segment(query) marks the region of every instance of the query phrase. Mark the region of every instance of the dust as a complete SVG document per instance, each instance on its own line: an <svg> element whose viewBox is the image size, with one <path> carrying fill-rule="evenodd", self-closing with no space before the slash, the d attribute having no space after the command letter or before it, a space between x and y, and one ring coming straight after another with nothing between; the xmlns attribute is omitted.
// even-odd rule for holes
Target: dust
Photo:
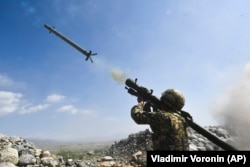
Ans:
<svg viewBox="0 0 250 167"><path fill-rule="evenodd" d="M250 135L250 63L248 63L244 68L242 77L234 84L236 85L231 86L225 93L217 102L217 104L214 108L214 113L217 119L231 131L231 135L234 136L235 147L236 147L241 150L249 150L250 148L250 139L249 141Z"/></svg>

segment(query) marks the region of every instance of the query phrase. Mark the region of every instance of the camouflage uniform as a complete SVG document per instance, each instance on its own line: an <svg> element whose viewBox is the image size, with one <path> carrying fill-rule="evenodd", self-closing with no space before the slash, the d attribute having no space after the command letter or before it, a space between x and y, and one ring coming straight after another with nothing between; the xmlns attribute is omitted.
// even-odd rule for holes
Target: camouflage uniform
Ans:
<svg viewBox="0 0 250 167"><path fill-rule="evenodd" d="M153 112L143 111L143 106L140 102L138 105L134 106L131 110L131 116L136 123L139 124L149 124L153 132L152 136L153 148L155 150L170 150L183 151L188 150L188 139L186 125L185 120L178 114L172 111L175 111L173 110L164 111L162 110L158 110Z"/></svg>

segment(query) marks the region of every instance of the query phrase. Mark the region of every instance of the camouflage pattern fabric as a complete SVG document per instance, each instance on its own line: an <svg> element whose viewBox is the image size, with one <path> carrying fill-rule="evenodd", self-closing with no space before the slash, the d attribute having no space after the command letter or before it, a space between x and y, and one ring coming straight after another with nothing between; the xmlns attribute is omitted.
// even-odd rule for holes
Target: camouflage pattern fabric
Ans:
<svg viewBox="0 0 250 167"><path fill-rule="evenodd" d="M188 149L188 141L186 125L185 121L179 114L169 111L163 111L159 110L154 112L149 112L143 111L143 106L142 104L138 104L131 109L131 116L136 123L139 124L149 124L153 133L152 135L153 147L154 150L166 150L187 151Z"/></svg>

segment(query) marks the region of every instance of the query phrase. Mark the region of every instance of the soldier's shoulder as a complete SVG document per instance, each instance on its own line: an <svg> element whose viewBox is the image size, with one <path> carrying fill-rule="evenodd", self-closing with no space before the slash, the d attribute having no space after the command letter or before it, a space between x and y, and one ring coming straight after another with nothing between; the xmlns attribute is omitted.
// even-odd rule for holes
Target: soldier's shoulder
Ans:
<svg viewBox="0 0 250 167"><path fill-rule="evenodd" d="M176 114L174 112L168 111L161 111L162 114L166 116L174 116Z"/></svg>
<svg viewBox="0 0 250 167"><path fill-rule="evenodd" d="M173 112L169 112L165 111L167 112L163 112L164 117L168 117L172 119L182 119L182 117L177 113Z"/></svg>

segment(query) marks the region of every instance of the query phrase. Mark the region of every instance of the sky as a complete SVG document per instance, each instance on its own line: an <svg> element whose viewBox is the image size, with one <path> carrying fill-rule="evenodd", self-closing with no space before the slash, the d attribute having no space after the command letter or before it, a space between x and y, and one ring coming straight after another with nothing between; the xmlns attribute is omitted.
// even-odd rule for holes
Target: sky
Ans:
<svg viewBox="0 0 250 167"><path fill-rule="evenodd" d="M202 0L160 0L156 1L148 0L83 0L39 0L35 1L27 0L1 0L0 6L0 133L10 136L20 136L26 138L33 138L71 140L105 140L125 138L130 134L149 128L147 125L138 125L131 119L130 110L136 103L136 98L127 93L124 82L114 77L114 73L133 79L138 78L138 84L153 90L153 95L160 97L162 92L169 88L175 88L182 92L185 97L186 103L183 109L191 114L195 122L202 126L217 125L233 122L243 122L249 126L250 115L246 109L250 104L249 72L250 42L250 12L248 8L250 4L249 0ZM84 55L44 28L44 23L53 26L58 31L85 49L98 53L93 59L94 63L85 60ZM234 107L235 96L239 102Z"/></svg>

